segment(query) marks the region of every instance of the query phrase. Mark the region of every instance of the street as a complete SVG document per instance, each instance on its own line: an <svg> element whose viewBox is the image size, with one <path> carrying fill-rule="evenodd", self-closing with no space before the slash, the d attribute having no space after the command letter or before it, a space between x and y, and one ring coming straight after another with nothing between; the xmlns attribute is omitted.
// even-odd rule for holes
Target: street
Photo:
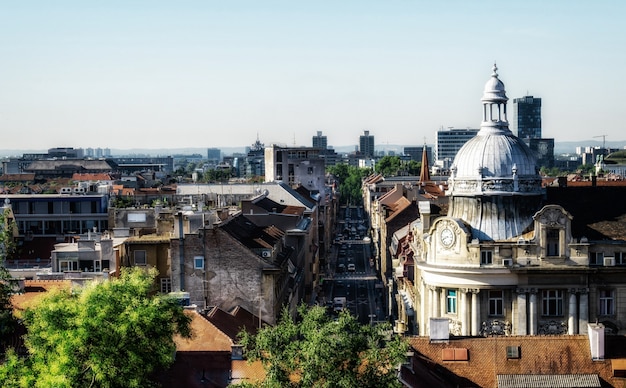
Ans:
<svg viewBox="0 0 626 388"><path fill-rule="evenodd" d="M335 240L326 271L326 275L322 283L324 300L327 306L331 306L334 298L346 298L346 309L362 323L374 323L384 320L385 314L384 301L382 297L382 284L377 277L373 266L371 262L370 241L366 235L367 229L362 208L353 207L347 208L342 206L338 219L335 235ZM333 309L329 308L329 312L333 313Z"/></svg>

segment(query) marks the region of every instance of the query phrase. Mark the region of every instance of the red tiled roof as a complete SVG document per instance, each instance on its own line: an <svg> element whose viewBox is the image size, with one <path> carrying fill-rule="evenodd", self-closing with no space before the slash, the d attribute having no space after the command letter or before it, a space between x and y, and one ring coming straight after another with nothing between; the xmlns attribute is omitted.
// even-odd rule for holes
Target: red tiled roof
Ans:
<svg viewBox="0 0 626 388"><path fill-rule="evenodd" d="M613 384L617 383L618 379L612 378L611 360L592 361L588 336L576 335L574 336L518 336L456 339L446 343L430 343L429 337L413 337L408 339L415 350L413 361L415 369L424 368L449 382L469 387L497 387L497 375L523 375L533 374L538 375L596 374L603 380ZM467 348L469 353L469 360L443 362L442 351L448 348ZM507 359L507 346L520 347L520 359ZM624 337L613 336L607 338L606 356L610 358L611 352L608 343L609 339L624 346L626 342ZM414 387L425 387L425 385L417 385Z"/></svg>
<svg viewBox="0 0 626 388"><path fill-rule="evenodd" d="M74 173L72 176L72 180L79 181L107 181L112 180L111 176L109 174L105 173Z"/></svg>

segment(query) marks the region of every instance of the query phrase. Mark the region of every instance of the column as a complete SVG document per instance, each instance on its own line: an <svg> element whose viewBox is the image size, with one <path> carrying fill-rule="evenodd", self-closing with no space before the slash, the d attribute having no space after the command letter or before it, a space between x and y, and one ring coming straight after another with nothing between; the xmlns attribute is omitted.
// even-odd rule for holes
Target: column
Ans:
<svg viewBox="0 0 626 388"><path fill-rule="evenodd" d="M479 295L480 290L478 289L471 290L472 294L471 303L471 336L477 336L480 334L481 322L480 323L481 317Z"/></svg>
<svg viewBox="0 0 626 388"><path fill-rule="evenodd" d="M427 294L427 287L424 281L421 282L420 309L419 335L424 336L426 335L427 320L430 318L426 314L426 306L430 299L430 293Z"/></svg>
<svg viewBox="0 0 626 388"><path fill-rule="evenodd" d="M579 330L579 334L588 334L587 328L588 320L588 294L589 290L586 288L579 290L580 294L580 301L579 322L578 326Z"/></svg>
<svg viewBox="0 0 626 388"><path fill-rule="evenodd" d="M537 318L537 289L530 289L529 302L529 335L537 335L537 329L538 325Z"/></svg>
<svg viewBox="0 0 626 388"><path fill-rule="evenodd" d="M569 300L568 323L568 335L573 335L577 333L577 304L576 289L569 289Z"/></svg>
<svg viewBox="0 0 626 388"><path fill-rule="evenodd" d="M441 291L443 290L440 288L436 288L435 291L436 300L435 304L436 310L436 317L442 317L444 312L446 311L445 302L445 293ZM443 298L442 294L444 294Z"/></svg>
<svg viewBox="0 0 626 388"><path fill-rule="evenodd" d="M458 289L459 295L459 315L461 323L461 335L466 337L469 333L469 323L467 318L468 316L468 310L467 289Z"/></svg>
<svg viewBox="0 0 626 388"><path fill-rule="evenodd" d="M516 334L519 335L527 335L527 314L526 310L527 306L526 295L526 289L517 289L517 313L518 311Z"/></svg>

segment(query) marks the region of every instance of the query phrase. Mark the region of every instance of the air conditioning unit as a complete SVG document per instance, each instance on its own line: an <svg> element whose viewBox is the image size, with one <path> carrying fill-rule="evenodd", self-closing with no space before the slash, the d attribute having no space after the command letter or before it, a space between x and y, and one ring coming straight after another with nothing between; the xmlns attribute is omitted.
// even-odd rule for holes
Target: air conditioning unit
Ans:
<svg viewBox="0 0 626 388"><path fill-rule="evenodd" d="M271 251L265 250L263 251L262 252L262 257L267 258L271 257Z"/></svg>
<svg viewBox="0 0 626 388"><path fill-rule="evenodd" d="M613 257L604 257L603 265L606 266L615 266L615 258Z"/></svg>
<svg viewBox="0 0 626 388"><path fill-rule="evenodd" d="M513 260L509 258L510 259L503 259L502 261L502 265L505 266L509 267L513 265Z"/></svg>

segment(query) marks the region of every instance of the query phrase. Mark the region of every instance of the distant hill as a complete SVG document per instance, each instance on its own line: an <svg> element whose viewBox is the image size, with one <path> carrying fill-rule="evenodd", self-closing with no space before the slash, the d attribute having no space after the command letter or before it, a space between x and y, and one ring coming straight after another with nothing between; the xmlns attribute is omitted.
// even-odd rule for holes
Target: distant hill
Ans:
<svg viewBox="0 0 626 388"><path fill-rule="evenodd" d="M184 155L199 154L205 156L209 147L197 148L199 147L190 147L186 148L132 149L117 149L111 148L111 152L113 156L145 155L153 156ZM577 147L602 147L603 141L595 140L555 142L555 154L574 153ZM0 149L0 157L19 157L26 153L45 153L49 150L28 150L6 149ZM376 147L376 151L392 151L400 155L405 147L423 145L407 144L403 145L395 144L383 144ZM234 147L219 147L224 155L232 155L235 153L245 153L246 147L244 146ZM349 153L354 151L358 145L345 145L333 147L337 153ZM606 141L605 146L609 148L625 149L626 145L626 140L622 141ZM430 147L434 147L434 144L426 144Z"/></svg>

